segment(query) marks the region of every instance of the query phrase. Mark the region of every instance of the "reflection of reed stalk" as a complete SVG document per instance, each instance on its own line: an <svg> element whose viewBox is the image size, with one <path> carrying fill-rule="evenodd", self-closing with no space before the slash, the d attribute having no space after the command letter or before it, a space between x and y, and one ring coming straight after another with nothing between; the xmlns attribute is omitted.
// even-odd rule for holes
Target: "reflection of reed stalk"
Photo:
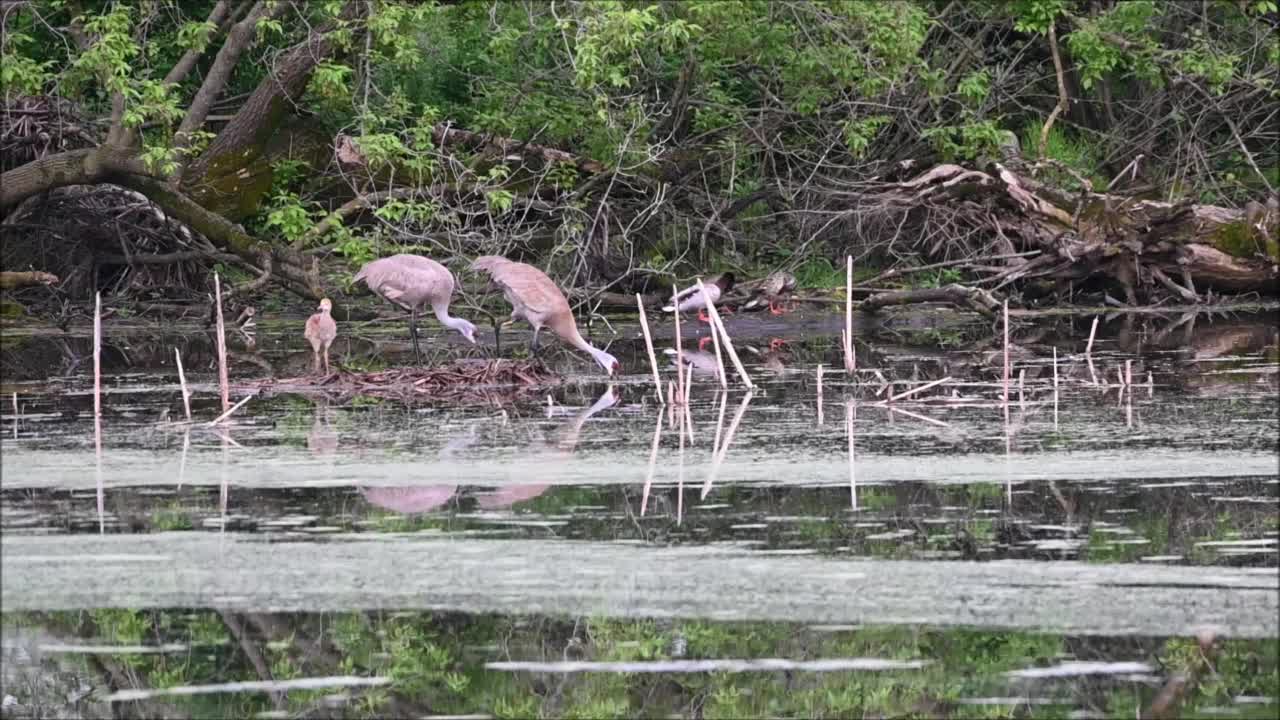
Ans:
<svg viewBox="0 0 1280 720"><path fill-rule="evenodd" d="M661 410L656 413L657 417L653 439L652 441L647 473L642 495L642 500L640 513L643 518L645 514L656 464L656 459L662 430L663 418Z"/></svg>
<svg viewBox="0 0 1280 720"><path fill-rule="evenodd" d="M1009 327L1008 304L1007 299L1003 303L1003 368L1002 373L1003 397L1002 401L1006 423L1008 419L1009 409L1009 398L1010 367L1009 350Z"/></svg>

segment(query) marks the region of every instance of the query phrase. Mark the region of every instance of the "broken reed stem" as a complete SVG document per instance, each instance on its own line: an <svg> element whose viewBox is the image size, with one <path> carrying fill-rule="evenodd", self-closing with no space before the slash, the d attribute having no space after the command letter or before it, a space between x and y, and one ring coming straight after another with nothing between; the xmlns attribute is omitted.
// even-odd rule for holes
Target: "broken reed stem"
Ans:
<svg viewBox="0 0 1280 720"><path fill-rule="evenodd" d="M1097 377L1093 362L1091 353L1099 320L1096 315L1092 322L1091 328L1086 348L1086 359L1091 374L1092 384L1097 385L1098 383Z"/></svg>
<svg viewBox="0 0 1280 720"><path fill-rule="evenodd" d="M894 402L947 382L951 380L951 375L907 390L897 395L889 397L886 402Z"/></svg>
<svg viewBox="0 0 1280 720"><path fill-rule="evenodd" d="M717 362L717 366L721 387L727 389L727 380L721 351L719 335L716 331L715 327L712 327L712 338ZM709 317L714 308L714 303L705 288L700 278L697 278L697 285L703 297Z"/></svg>
<svg viewBox="0 0 1280 720"><path fill-rule="evenodd" d="M175 353L176 365L179 378L186 420L189 423L192 419L190 405L190 392L187 385L179 350L175 346Z"/></svg>
<svg viewBox="0 0 1280 720"><path fill-rule="evenodd" d="M1128 359L1125 362L1125 385L1131 387L1132 383L1132 360Z"/></svg>
<svg viewBox="0 0 1280 720"><path fill-rule="evenodd" d="M843 338L845 366L846 372L852 375L856 372L856 357L852 341L852 313L853 303L852 294L853 290L852 271L852 255L847 256L846 271L846 322Z"/></svg>
<svg viewBox="0 0 1280 720"><path fill-rule="evenodd" d="M215 288L217 347L219 370L219 380L221 401L224 412L230 407L225 330L221 299L220 278L215 271Z"/></svg>
<svg viewBox="0 0 1280 720"><path fill-rule="evenodd" d="M679 392L683 392L684 386L684 375L685 369L683 363L682 340L681 334L679 301L677 288L673 284L673 289L672 299L675 336L675 343L677 366L677 388ZM677 397L673 402L683 402L683 398Z"/></svg>
<svg viewBox="0 0 1280 720"><path fill-rule="evenodd" d="M636 292L636 299L639 311L640 319L648 355L655 384L655 389L659 403L663 403L663 395L659 372L657 365L655 352L643 302L640 294Z"/></svg>
<svg viewBox="0 0 1280 720"><path fill-rule="evenodd" d="M206 425L211 427L216 425L234 413L234 412L245 404L257 394L256 391L247 396Z"/></svg>
<svg viewBox="0 0 1280 720"><path fill-rule="evenodd" d="M1053 376L1053 384L1054 426L1056 431L1058 424L1059 385L1058 364L1058 356L1056 346L1053 349L1053 362L1052 366Z"/></svg>
<svg viewBox="0 0 1280 720"><path fill-rule="evenodd" d="M750 390L754 388L753 384L733 346L731 339L716 308L711 304L708 308L708 314L714 326L713 332L718 331L724 342L724 346L745 386Z"/></svg>
<svg viewBox="0 0 1280 720"><path fill-rule="evenodd" d="M1003 303L1003 368L1002 373L1003 395L1003 400L1004 410L1007 418L1008 413L1010 370L1009 347L1009 326L1008 303L1007 298Z"/></svg>

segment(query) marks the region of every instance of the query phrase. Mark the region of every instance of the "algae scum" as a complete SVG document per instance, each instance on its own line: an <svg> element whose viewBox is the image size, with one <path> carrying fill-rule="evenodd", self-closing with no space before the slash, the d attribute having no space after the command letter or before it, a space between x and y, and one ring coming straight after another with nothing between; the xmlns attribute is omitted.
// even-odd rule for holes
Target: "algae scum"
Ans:
<svg viewBox="0 0 1280 720"><path fill-rule="evenodd" d="M593 333L624 365L611 384L584 359L550 345L538 359L565 379L530 392L497 386L454 402L318 391L260 393L222 425L210 344L200 328L106 327L101 452L94 445L90 341L82 331L6 331L0 355L5 373L1 471L5 717L185 716L190 717L582 717L1111 716L1160 711L1195 716L1273 717L1278 709L1278 344L1274 315L1103 318L1090 358L1083 356L1091 317L1026 320L1016 326L1007 420L993 328L947 316L897 315L859 327L857 383L840 371L839 318L804 313L779 319L733 318L729 327L757 390L695 372L688 411L656 404L643 342L631 324ZM252 335L231 334L233 403L264 378L293 379L310 366L295 323L266 323ZM377 372L411 358L401 325L346 326L333 355L348 371ZM427 342L429 363L491 356L492 348L456 345L436 331ZM188 425L172 364L178 346L195 393ZM503 332L503 357L525 357L527 334ZM886 399L944 377L950 381L885 404ZM659 350L670 343L669 328L655 328Z"/></svg>

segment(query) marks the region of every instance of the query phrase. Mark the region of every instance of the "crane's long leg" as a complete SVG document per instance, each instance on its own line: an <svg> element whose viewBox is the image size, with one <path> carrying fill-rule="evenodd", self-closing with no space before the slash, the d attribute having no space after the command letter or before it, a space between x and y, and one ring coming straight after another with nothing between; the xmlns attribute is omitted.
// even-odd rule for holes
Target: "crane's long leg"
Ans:
<svg viewBox="0 0 1280 720"><path fill-rule="evenodd" d="M410 331L416 364L421 364L421 355L419 345L419 341L416 324L417 324L417 313L416 309L411 309L410 327Z"/></svg>

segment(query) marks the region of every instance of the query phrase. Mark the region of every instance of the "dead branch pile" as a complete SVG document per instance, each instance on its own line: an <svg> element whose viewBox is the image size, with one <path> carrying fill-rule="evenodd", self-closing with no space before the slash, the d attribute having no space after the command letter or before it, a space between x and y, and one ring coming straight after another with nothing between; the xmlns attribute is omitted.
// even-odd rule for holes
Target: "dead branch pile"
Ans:
<svg viewBox="0 0 1280 720"><path fill-rule="evenodd" d="M245 385L268 393L319 393L342 397L361 395L406 400L438 400L456 402L479 402L487 404L515 400L527 395L537 395L549 385L559 383L562 378L539 361L458 359L445 365L433 368L405 367L365 373L339 371L326 377L310 376L282 379L265 379Z"/></svg>
<svg viewBox="0 0 1280 720"><path fill-rule="evenodd" d="M58 289L71 296L87 296L100 289L107 295L141 291L186 300L203 294L208 266L215 260L235 261L239 258L217 251L203 238L166 214L141 193L114 185L75 185L52 190L38 202L25 203L0 226L0 264L11 269L30 267L53 273L62 279Z"/></svg>
<svg viewBox="0 0 1280 720"><path fill-rule="evenodd" d="M95 146L97 144L87 131L73 104L61 98L47 96L20 96L7 103L0 115L0 173L38 159L47 154Z"/></svg>
<svg viewBox="0 0 1280 720"><path fill-rule="evenodd" d="M944 163L906 181L883 183L861 196L858 213L896 217L904 235L918 238L915 244L925 257L961 260L943 263L984 277L978 284L993 292L1016 282L1026 296L1051 295L1064 302L1071 293L1097 291L1114 304L1162 301L1171 295L1181 302L1205 302L1209 293L1276 293L1280 276L1280 205L1274 197L1265 205L1253 201L1243 210L1189 203L1171 203L1086 190L1076 193L1065 192L995 163L984 171Z"/></svg>

